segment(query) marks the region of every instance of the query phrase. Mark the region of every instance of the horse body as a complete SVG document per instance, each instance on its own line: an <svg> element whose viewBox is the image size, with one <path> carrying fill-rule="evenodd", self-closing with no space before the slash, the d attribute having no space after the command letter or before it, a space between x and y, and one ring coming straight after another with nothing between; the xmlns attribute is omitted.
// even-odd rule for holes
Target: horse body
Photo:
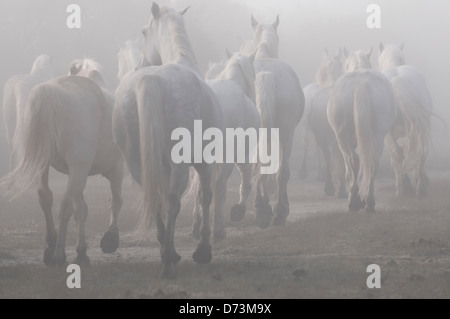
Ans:
<svg viewBox="0 0 450 319"><path fill-rule="evenodd" d="M317 81L321 88L315 93L311 99L311 107L308 119L309 127L313 134L317 144L321 149L325 165L325 195L330 196L334 194L338 197L345 197L345 187L344 166L342 157L333 131L328 121L327 114L327 108L329 99L335 82L342 74L342 66L341 59L342 53L340 49L337 54L333 56L329 56L327 52L317 73Z"/></svg>
<svg viewBox="0 0 450 319"><path fill-rule="evenodd" d="M214 93L200 77L184 24L182 16L187 10L180 13L168 7L160 7L154 3L152 7L152 17L148 26L144 27L144 53L146 61L153 67L145 67L126 75L115 92L115 102L113 118L114 138L122 152L133 176L142 187L144 198L144 217L143 224L147 226L151 220L156 220L159 241L161 246L162 277L174 277L176 272L176 264L181 260L174 247L175 224L181 205L181 197L188 185L190 163L175 164L171 158L171 150L176 142L171 139L172 132L177 128L185 128L193 137L194 120L202 120L203 129L214 128L223 129L220 106ZM193 164L199 176L201 186L198 197L202 207L202 218L200 230L200 241L192 259L199 263L208 263L211 259L209 208L212 198L211 183L212 165L204 163Z"/></svg>
<svg viewBox="0 0 450 319"><path fill-rule="evenodd" d="M27 99L32 88L38 84L47 80L54 76L53 63L52 57L45 55L41 55L34 61L32 69L29 74L23 75L16 75L8 79L4 87L3 100L3 116L6 135L10 158L10 170L12 171L15 167L17 161L20 156L17 152L19 148L18 143L20 143L24 113Z"/></svg>
<svg viewBox="0 0 450 319"><path fill-rule="evenodd" d="M255 48L256 57L254 64L257 75L255 84L256 104L261 116L262 127L270 129L279 127L280 164L277 179L277 202L275 208L275 213L273 217L272 208L269 203L268 177L263 175L259 177L257 188L256 204L257 226L265 228L272 222L273 225L280 225L284 224L289 213L289 204L287 192L287 184L290 177L289 161L291 153L295 129L303 115L305 100L298 78L291 66L277 59L279 42L277 31L279 21L278 16L274 24L260 24L252 17L252 24L254 31L253 45L246 44L240 49L248 54L248 50Z"/></svg>
<svg viewBox="0 0 450 319"><path fill-rule="evenodd" d="M117 216L122 204L121 193L121 186L123 170L121 156L112 139L111 120L111 108L99 87L92 81L84 77L67 76L48 81L38 85L31 91L26 107L22 140L20 145L23 156L18 166L6 179L12 183L13 188L9 191L13 194L20 193L37 181L40 205L45 215L47 230L47 248L44 255L44 262L48 265L65 264L65 242L68 223L73 213L77 222L79 234L77 245L77 263L88 263L89 259L86 255L87 247L85 239L85 223L87 216L87 206L82 195L89 176L101 174L110 180L112 195L111 205L112 215ZM52 214L53 196L48 184L50 166L69 176L66 190L60 208L60 222L58 234L55 229ZM118 243L118 238L107 247L116 250Z"/></svg>
<svg viewBox="0 0 450 319"><path fill-rule="evenodd" d="M354 71L348 72L337 80L331 95L328 105L327 114L329 122L335 133L340 150L344 158L346 170L346 178L349 185L349 209L358 211L363 208L368 212L373 212L375 208L374 181L378 166L378 162L383 150L385 136L393 126L396 114L396 105L389 81L384 75L377 71L364 69L366 65L370 65L369 58L371 54L353 53L347 58L346 66L351 65ZM361 187L358 187L358 174L362 175ZM358 66L361 56L365 56L366 60ZM356 154L355 148L359 148Z"/></svg>
<svg viewBox="0 0 450 319"><path fill-rule="evenodd" d="M391 45L385 46L381 43L380 47L379 68L390 80L399 111L396 124L386 138L386 142L391 151L391 160L395 171L397 195L402 195L408 192L415 192L417 196L425 194L428 183L428 178L425 172L424 168L430 141L430 119L433 112L433 103L424 77L420 70L413 66L405 64L405 60L403 50L403 45L399 46L395 46ZM415 174L414 191L406 170L413 170ZM405 138L404 146L400 146L398 139Z"/></svg>
<svg viewBox="0 0 450 319"><path fill-rule="evenodd" d="M215 79L208 80L207 83L216 95L221 107L223 118L223 124L225 128L242 128L245 130L252 128L259 129L260 125L260 119L258 111L253 100L255 97L254 86L255 76L253 66L254 57L250 58L240 53L233 55L229 54L227 62L218 64L224 69L218 70L216 65L212 65L212 70L207 72L211 78L213 72L217 72ZM214 197L214 212L213 235L216 240L222 240L226 235L222 211L226 196L226 189L227 181L231 174L235 165L239 170L241 175L240 198L239 203L232 207L230 216L233 221L238 221L242 219L245 213L247 201L251 191L252 165L249 158L250 150L247 144L245 163L237 163L237 151L235 149L235 164L229 163L217 164L218 167L214 177L213 189ZM197 204L195 211L194 236L199 237L200 217L200 210Z"/></svg>

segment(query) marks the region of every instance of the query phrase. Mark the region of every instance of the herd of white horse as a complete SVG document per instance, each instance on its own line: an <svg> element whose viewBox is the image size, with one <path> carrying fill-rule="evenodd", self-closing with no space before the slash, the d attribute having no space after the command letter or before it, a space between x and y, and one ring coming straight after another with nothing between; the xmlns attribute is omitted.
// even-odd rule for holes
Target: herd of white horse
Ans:
<svg viewBox="0 0 450 319"><path fill-rule="evenodd" d="M118 54L120 82L113 95L103 81L99 64L89 59L73 61L67 76L55 77L52 58L44 55L37 58L29 75L13 76L4 86L3 115L10 155L10 172L3 180L9 199L17 196L33 185L37 185L40 205L45 215L47 232L44 262L49 266L66 263L65 245L68 222L73 214L78 226L77 263L90 263L86 254L85 225L88 208L82 196L89 176L101 174L109 180L111 189L111 223L101 241L101 249L107 253L115 252L119 245L118 215L122 206L122 182L125 162L132 177L143 191L143 223L146 227L156 222L158 240L161 246L162 277L174 277L179 258L174 245L175 225L184 195L188 194L195 199L193 235L200 241L192 257L198 263L209 263L212 257L210 237L219 240L226 237L223 215L228 180L235 164L173 163L170 156L174 142L170 137L174 129L181 127L193 132L195 120L202 120L203 128L278 128L280 156L278 173L274 176L260 174L251 163L235 163L241 175L240 200L231 210L231 219L236 222L244 217L254 178L256 183L256 223L261 228L284 224L289 214L288 183L290 176L289 164L296 127L304 135L312 134L323 155L325 166L325 194L349 198L349 210L375 211L374 180L385 142L390 149L398 196L413 190L418 195L425 194L428 181L424 168L430 137L431 99L423 76L417 68L406 64L402 46L379 46L379 71L372 69L370 61L371 52L339 50L336 55L326 54L317 74L317 82L302 89L297 76L291 66L278 59L278 16L273 24L260 24L252 17L254 39L243 44L240 53L228 53L225 61L211 64L205 78L201 76L184 24L183 16L187 10L179 11L153 4L149 24L145 26L139 41L127 41ZM49 185L49 167L68 175L68 181L59 212L59 227L56 231L52 213L53 197ZM408 177L408 170L414 170L414 185ZM274 193L276 197L273 208L269 199ZM210 205L213 211L212 224L210 218ZM246 148L247 160L251 150Z"/></svg>

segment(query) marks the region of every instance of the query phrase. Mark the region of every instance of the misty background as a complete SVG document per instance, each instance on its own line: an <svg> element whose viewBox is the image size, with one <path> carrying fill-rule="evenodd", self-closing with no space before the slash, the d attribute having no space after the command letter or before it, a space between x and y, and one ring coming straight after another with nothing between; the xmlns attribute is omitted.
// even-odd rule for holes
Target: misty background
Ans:
<svg viewBox="0 0 450 319"><path fill-rule="evenodd" d="M201 70L205 73L209 61L217 61L225 59L225 49L238 50L242 42L252 38L250 19L252 13L260 23L272 23L280 14L280 25L278 31L280 38L279 58L289 63L297 73L303 87L314 81L315 73L320 64L325 47L332 53L344 45L350 52L358 49L369 50L373 45L372 66L377 68L378 46L380 42L396 44L404 43L407 63L419 67L426 77L434 103L434 112L447 123L450 122L449 98L450 44L446 33L450 30L450 2L442 0L371 0L159 0L157 4L170 6L180 9L191 6L185 17L186 27ZM104 66L103 76L113 91L117 84L117 55L121 43L139 37L142 28L149 20L152 0L0 0L0 83L2 88L8 78L15 74L28 73L35 58L41 54L51 54L55 59L59 75L67 74L69 64L72 60L85 57L93 58ZM447 131L441 121L434 117L432 124L433 128L433 146L428 164L436 169L450 169L450 148ZM82 29L71 30L66 27L66 8L71 2L81 6ZM366 25L367 14L366 9L371 2L381 5L382 29L369 29ZM0 134L0 177L7 172L8 158L3 125Z"/></svg>

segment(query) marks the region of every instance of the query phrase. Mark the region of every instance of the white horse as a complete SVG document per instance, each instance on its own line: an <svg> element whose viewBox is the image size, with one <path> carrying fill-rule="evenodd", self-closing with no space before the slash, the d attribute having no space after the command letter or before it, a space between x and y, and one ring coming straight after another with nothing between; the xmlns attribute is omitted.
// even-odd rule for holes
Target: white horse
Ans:
<svg viewBox="0 0 450 319"><path fill-rule="evenodd" d="M143 40L140 36L137 40L130 40L125 42L123 46L121 46L119 51L117 55L118 63L118 72L117 77L120 82L127 73L134 71L139 67L142 60L143 52Z"/></svg>
<svg viewBox="0 0 450 319"><path fill-rule="evenodd" d="M217 64L225 67L220 72L216 72L216 66L212 65L213 69L207 72L209 78L213 72L217 73L216 78L206 81L216 95L219 101L223 115L224 127L229 128L242 128L245 130L252 128L259 129L260 125L260 118L259 113L254 103L255 95L254 87L255 75L253 64L254 60L254 56L248 57L241 53L232 54L227 51L227 62ZM238 204L233 206L230 213L231 220L236 222L242 220L245 214L246 204L252 188L252 172L253 164L249 161L250 149L247 147L246 151L245 163L238 163L237 150L235 148L235 163L230 163L216 164L218 165L213 184L214 213L213 234L215 240L220 240L226 238L226 234L222 213L226 197L227 186L227 181L231 174L235 165L239 170L241 175L240 200ZM200 226L201 220L199 202L194 210L195 219L193 232L195 237L199 237ZM195 185L190 188L196 189Z"/></svg>
<svg viewBox="0 0 450 319"><path fill-rule="evenodd" d="M256 222L259 227L264 228L269 227L270 221L274 225L284 225L289 214L289 204L287 190L287 186L290 176L289 159L291 154L295 129L303 115L305 102L304 95L298 78L291 66L277 59L278 55L278 45L279 41L277 30L279 23L279 18L272 24L259 24L252 15L251 20L254 32L253 43L245 43L240 50L249 55L256 51L256 56L254 64L257 77L255 84L256 104L260 114L263 128L279 128L280 165L277 177L277 200L274 217L269 201L268 175L260 175L257 185L256 205ZM272 145L267 145L269 150Z"/></svg>
<svg viewBox="0 0 450 319"><path fill-rule="evenodd" d="M176 142L171 139L172 132L177 128L187 129L193 137L195 120L201 120L204 131L212 127L222 129L222 118L219 103L214 93L200 77L197 65L184 24L183 15L187 10L180 12L168 7L160 7L154 2L151 11L151 18L148 26L143 29L145 39L144 49L146 61L153 66L142 68L125 76L116 91L113 121L115 140L123 154L134 179L141 185L144 195L144 223L147 227L151 220L156 219L158 237L161 247L162 277L174 277L176 273L176 264L181 260L175 249L174 240L176 219L180 211L180 200L189 183L189 166L193 165L199 175L201 187L198 194L202 207L202 223L200 229L200 241L192 258L198 263L207 263L211 261L210 229L209 210L212 198L211 183L212 165L204 162L196 164L184 163L176 164L171 158L171 151Z"/></svg>
<svg viewBox="0 0 450 319"><path fill-rule="evenodd" d="M20 143L23 124L23 119L26 102L30 91L34 86L55 76L55 72L52 57L47 55L40 55L34 62L30 73L25 75L15 75L8 80L4 86L3 97L3 116L7 142L9 151L10 161L10 172L14 169L20 156L17 152L19 148L18 145Z"/></svg>
<svg viewBox="0 0 450 319"><path fill-rule="evenodd" d="M370 65L370 52L363 52L359 51L349 55L346 61L345 66L347 73L340 77L336 82L328 104L327 114L329 122L336 136L340 150L344 158L346 170L346 178L349 185L349 210L356 211L364 208L367 213L375 211L374 181L378 166L379 159L383 150L385 136L393 126L396 114L396 107L394 97L388 79L378 71L367 69ZM362 175L361 187L358 187L358 174ZM359 153L355 152L356 147Z"/></svg>
<svg viewBox="0 0 450 319"><path fill-rule="evenodd" d="M112 109L98 85L88 78L76 76L67 76L50 80L36 86L30 93L25 110L23 132L20 145L21 149L21 157L17 168L6 177L5 181L11 185L9 193L13 195L19 194L36 182L40 205L45 215L47 230L46 238L48 246L44 254L45 265L60 265L66 263L65 246L68 223L73 213L78 227L77 255L76 264L90 263L86 254L85 225L88 210L84 199L83 192L89 176L101 174L110 181L112 196L111 204L112 216L116 216L122 207L121 188L123 168L120 152L113 141L111 120L112 116ZM53 196L48 183L50 166L62 173L68 175L67 187L62 200L59 215L59 229L56 233L52 216ZM117 240L109 246L118 244Z"/></svg>
<svg viewBox="0 0 450 319"><path fill-rule="evenodd" d="M119 245L118 215L120 211L121 203L121 191L123 176L114 171L109 179L111 186L112 197L111 198L111 214L110 223L107 231L101 239L100 245L104 253L114 253L117 249ZM112 111L114 103L114 96L109 90L101 74L102 65L91 59L85 59L81 60L76 60L71 63L70 68L69 75L83 76L92 80L100 87L108 103L108 119L112 120ZM117 167L123 167L123 158L120 156L117 160ZM116 155L117 151L111 148L111 154Z"/></svg>
<svg viewBox="0 0 450 319"><path fill-rule="evenodd" d="M403 195L409 192L415 192L416 196L425 195L429 180L424 169L430 142L430 121L433 110L433 104L424 76L416 67L405 64L405 58L403 49L403 45L398 46L390 45L385 46L381 43L379 49L380 53L378 61L379 65L379 70L385 74L391 82L394 94L398 107L398 117L395 125L392 131L386 136L386 142L391 151L391 159L395 173L397 195ZM414 189L407 174L407 170L411 170L415 173ZM404 144L400 146L399 139L404 138Z"/></svg>
<svg viewBox="0 0 450 319"><path fill-rule="evenodd" d="M325 184L324 191L326 196L336 195L336 197L342 198L346 196L343 158L341 154L333 131L328 121L327 114L327 109L328 103L335 81L341 76L343 71L342 60L342 50L340 49L335 55L330 56L326 50L324 58L316 76L317 82L321 88L315 93L311 99L311 107L307 121L317 144L321 149L325 165Z"/></svg>

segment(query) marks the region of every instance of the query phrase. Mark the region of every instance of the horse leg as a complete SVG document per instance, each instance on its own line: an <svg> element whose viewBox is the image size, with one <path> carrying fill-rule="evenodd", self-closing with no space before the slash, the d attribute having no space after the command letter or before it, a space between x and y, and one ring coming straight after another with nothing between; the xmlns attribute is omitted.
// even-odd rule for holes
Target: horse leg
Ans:
<svg viewBox="0 0 450 319"><path fill-rule="evenodd" d="M257 227L261 229L265 229L269 227L273 215L272 208L270 204L270 200L267 189L268 179L269 176L260 174L258 178L256 196L255 200L256 220L255 222Z"/></svg>
<svg viewBox="0 0 450 319"><path fill-rule="evenodd" d="M293 136L293 132L284 136L284 138L280 133L280 138L283 138L280 140L281 152L281 161L277 178L278 193L277 196L277 203L274 210L275 214L272 220L271 224L275 226L285 225L286 219L289 214L289 205L287 189L287 185L290 178L290 174L289 161L292 149Z"/></svg>
<svg viewBox="0 0 450 319"><path fill-rule="evenodd" d="M88 213L88 208L85 202L84 197L82 192L80 192L75 196L74 203L74 217L77 224L78 230L78 238L76 248L77 256L75 260L75 264L82 265L89 265L90 261L86 254L87 250L87 246L85 236L85 225Z"/></svg>
<svg viewBox="0 0 450 319"><path fill-rule="evenodd" d="M202 215L200 231L200 240L198 245L195 251L192 256L194 261L200 264L206 264L210 262L212 258L212 255L210 241L210 233L211 235L210 222L209 211L212 199L211 180L211 173L212 167L206 164L202 164L195 167L199 175L201 188L202 211Z"/></svg>
<svg viewBox="0 0 450 319"><path fill-rule="evenodd" d="M200 239L201 218L201 197L202 197L201 193L201 189L199 189L197 197L195 201L194 206L193 212L194 218L192 234L195 239L198 240Z"/></svg>
<svg viewBox="0 0 450 319"><path fill-rule="evenodd" d="M103 236L100 243L101 248L104 253L115 253L119 245L118 215L121 209L123 204L122 193L123 169L123 162L120 160L119 162L113 170L104 176L110 181L111 196L110 203L111 216L110 223L108 229Z"/></svg>
<svg viewBox="0 0 450 319"><path fill-rule="evenodd" d="M301 164L299 172L299 175L300 179L306 179L308 174L307 165L307 159L309 147L308 130L305 128L303 131L304 135L303 136L303 140L304 148L301 160Z"/></svg>
<svg viewBox="0 0 450 319"><path fill-rule="evenodd" d="M332 144L332 168L334 183L334 185L339 185L336 189L335 196L340 199L343 199L347 197L345 181L345 167L344 160L335 140Z"/></svg>
<svg viewBox="0 0 450 319"><path fill-rule="evenodd" d="M56 247L55 253L53 257L53 264L57 265L61 265L66 263L65 245L68 223L71 217L74 212L74 202L77 196L82 193L87 182L88 170L82 171L74 169L70 171L67 186L67 188L62 200L59 215L59 229L57 238Z"/></svg>
<svg viewBox="0 0 450 319"><path fill-rule="evenodd" d="M357 184L357 180L359 171L359 159L353 148L349 143L352 139L346 134L339 130L336 135L339 147L340 150L344 159L346 172L345 174L347 182L349 186L349 192L348 206L350 211L358 211L364 208L364 204L359 195L359 189Z"/></svg>
<svg viewBox="0 0 450 319"><path fill-rule="evenodd" d="M390 132L386 135L385 142L390 149L391 159L391 164L393 168L395 176L396 192L396 196L401 196L405 195L406 191L405 185L406 187L406 176L403 169L404 161L404 156L402 148L398 144L394 137L392 132Z"/></svg>
<svg viewBox="0 0 450 319"><path fill-rule="evenodd" d="M161 277L166 278L174 278L176 275L176 264L180 261L181 257L176 251L174 244L175 229L176 221L180 211L181 205L181 198L183 193L186 189L189 181L189 168L185 164L173 165L170 172L170 179L167 198L168 202L167 221L164 233L164 241L161 248L162 268L162 272ZM161 214L157 214L161 217L157 217L158 230L163 222Z"/></svg>
<svg viewBox="0 0 450 319"><path fill-rule="evenodd" d="M323 156L325 163L325 179L324 192L325 196L333 196L335 192L335 190L332 178L331 169L331 157L330 150L327 142L327 145L322 145L321 147Z"/></svg>
<svg viewBox="0 0 450 319"><path fill-rule="evenodd" d="M417 176L416 192L416 196L419 197L426 195L429 182L429 179L425 172L424 168L425 164L425 156L426 155L422 154L421 155L418 165L416 174Z"/></svg>
<svg viewBox="0 0 450 319"><path fill-rule="evenodd" d="M51 263L55 248L57 235L54 224L52 213L53 199L53 195L49 187L48 181L49 179L49 168L48 166L39 179L37 187L39 199L40 206L44 213L45 217L47 233L46 237L47 247L44 252L44 262L48 267Z"/></svg>
<svg viewBox="0 0 450 319"><path fill-rule="evenodd" d="M226 200L226 191L227 181L232 173L234 168L234 164L225 163L220 165L220 171L217 179L214 184L214 211L213 234L214 240L218 241L222 240L226 238L226 232L223 217L223 206Z"/></svg>
<svg viewBox="0 0 450 319"><path fill-rule="evenodd" d="M245 214L246 210L246 203L251 192L252 188L252 164L244 163L246 164L236 164L240 172L241 177L240 194L240 199L239 204L232 207L230 214L231 220L234 222L238 222L242 220Z"/></svg>

